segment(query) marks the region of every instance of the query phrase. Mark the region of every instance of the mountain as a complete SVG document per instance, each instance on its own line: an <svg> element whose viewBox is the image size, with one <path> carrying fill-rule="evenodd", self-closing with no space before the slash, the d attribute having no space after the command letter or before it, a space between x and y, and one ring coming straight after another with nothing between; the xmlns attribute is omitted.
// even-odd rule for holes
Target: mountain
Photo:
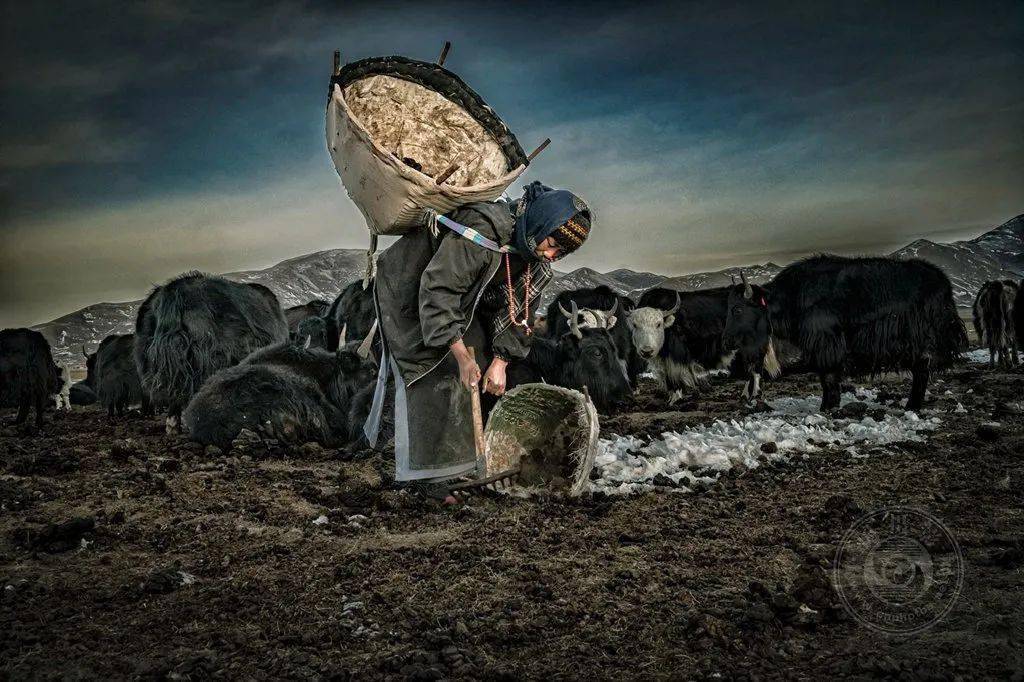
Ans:
<svg viewBox="0 0 1024 682"><path fill-rule="evenodd" d="M332 301L346 284L364 275L366 260L364 250L348 249L332 249L289 259L265 269L225 273L224 277L241 282L253 282L263 284L276 293L285 308L317 298ZM143 299L120 303L102 303L94 304L46 323L33 327L47 338L53 349L55 360L74 369L82 369L85 365L82 346L92 353L106 335L131 333L134 329L136 312Z"/></svg>
<svg viewBox="0 0 1024 682"><path fill-rule="evenodd" d="M985 280L1022 277L1024 273L1024 214L973 239L943 244L921 238L890 254L899 258L923 258L941 267L950 276L958 306L970 308L975 294ZM265 269L226 273L225 277L236 281L263 283L276 293L286 308L317 298L332 301L346 284L364 275L365 251L352 249L332 249L289 259ZM773 278L783 267L770 263L726 268L722 270L669 277L622 268L605 273L584 267L565 273L557 271L541 302L543 307L562 290L606 285L618 293L636 298L643 290L658 285L685 290L728 285L743 270L750 282L763 283ZM58 361L77 369L84 368L83 345L92 352L107 334L130 333L134 327L135 312L141 300L122 303L98 303L35 327L50 341Z"/></svg>
<svg viewBox="0 0 1024 682"><path fill-rule="evenodd" d="M947 243L938 243L925 239L919 239L892 253L896 258L920 258L935 264L944 270L951 280L957 305L961 307L970 307L978 290L984 282L996 279L1020 279L1024 271L1024 213L1008 221L1002 225L973 239Z"/></svg>

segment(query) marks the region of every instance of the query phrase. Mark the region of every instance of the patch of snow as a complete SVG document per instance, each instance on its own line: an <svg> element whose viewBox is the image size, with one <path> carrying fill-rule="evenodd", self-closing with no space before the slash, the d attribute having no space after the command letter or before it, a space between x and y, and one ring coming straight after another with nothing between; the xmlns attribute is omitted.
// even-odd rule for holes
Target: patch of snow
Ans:
<svg viewBox="0 0 1024 682"><path fill-rule="evenodd" d="M808 396L804 398L782 397L773 402L773 411L689 428L681 432L668 432L649 442L634 436L619 436L613 439L601 439L595 465L601 475L591 482L591 490L613 494L627 494L654 489L653 479L660 474L681 486L676 490L687 492L694 481L712 482L722 473L739 464L749 468L757 467L762 461L788 460L790 455L814 452L823 444L845 448L851 456L863 457L860 445L873 446L910 441L923 442L925 433L937 429L942 421L937 417L920 418L916 413L888 410L881 420L866 415L860 420L830 417L819 413L820 397ZM875 402L877 390L859 388L855 394L846 393L841 396L841 405L856 401L867 402L872 410L887 409ZM767 453L760 448L766 442L775 442L775 452Z"/></svg>
<svg viewBox="0 0 1024 682"><path fill-rule="evenodd" d="M978 364L988 364L990 359L990 353L988 349L976 349L964 353L963 356L968 362Z"/></svg>
<svg viewBox="0 0 1024 682"><path fill-rule="evenodd" d="M321 515L312 521L312 525L325 525L329 522L328 517L324 515Z"/></svg>

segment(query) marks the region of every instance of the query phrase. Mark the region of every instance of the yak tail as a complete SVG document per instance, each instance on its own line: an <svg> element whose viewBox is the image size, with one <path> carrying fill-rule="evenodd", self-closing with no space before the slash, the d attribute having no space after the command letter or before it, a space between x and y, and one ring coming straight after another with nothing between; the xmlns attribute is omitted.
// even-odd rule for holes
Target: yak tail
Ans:
<svg viewBox="0 0 1024 682"><path fill-rule="evenodd" d="M780 376L782 369L778 361L774 345L773 338L770 336L763 360L763 367L770 378L774 379Z"/></svg>

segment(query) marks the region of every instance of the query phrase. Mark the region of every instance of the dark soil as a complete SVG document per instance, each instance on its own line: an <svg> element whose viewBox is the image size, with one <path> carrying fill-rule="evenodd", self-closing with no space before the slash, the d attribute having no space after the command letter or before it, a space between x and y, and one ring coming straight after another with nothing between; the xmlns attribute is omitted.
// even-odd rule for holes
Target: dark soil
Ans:
<svg viewBox="0 0 1024 682"><path fill-rule="evenodd" d="M96 409L49 415L41 430L10 426L14 413L4 411L0 448L0 678L278 679L767 678L827 679L838 676L946 679L1021 677L1024 666L1024 428L1024 373L960 368L931 388L945 424L925 443L905 443L860 460L830 449L786 463L730 473L700 494L647 494L639 497L529 500L480 497L452 508L390 489L388 458L372 453L254 444L224 453L164 435L162 422L137 415L111 419ZM841 534L861 515L889 504L918 507L944 520L965 552L966 574L960 599L942 622L914 637L887 637L864 627L841 608L830 582L830 566ZM651 395L641 399L642 410L603 418L604 432L653 434L739 413L739 384L718 384L708 394L685 399L672 410ZM767 396L816 392L811 377L792 377L767 384ZM892 400L906 396L906 381L892 384ZM958 399L969 412L953 413Z"/></svg>

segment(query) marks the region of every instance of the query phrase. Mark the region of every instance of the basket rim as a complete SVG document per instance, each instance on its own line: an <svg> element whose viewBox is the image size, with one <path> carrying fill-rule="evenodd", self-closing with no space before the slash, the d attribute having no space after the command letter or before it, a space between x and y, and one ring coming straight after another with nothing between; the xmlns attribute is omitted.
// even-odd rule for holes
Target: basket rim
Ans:
<svg viewBox="0 0 1024 682"><path fill-rule="evenodd" d="M509 173L520 165L528 166L530 162L515 135L505 122L483 98L456 74L435 63L420 61L397 55L366 58L345 64L330 80L329 97L334 85L340 85L342 90L355 81L377 75L386 75L409 81L436 92L464 110L480 124L501 148L505 156ZM446 92L427 81L439 78L451 86L452 94Z"/></svg>
<svg viewBox="0 0 1024 682"><path fill-rule="evenodd" d="M461 186L446 184L437 185L432 177L401 162L392 152L381 145L368 131L357 116L350 109L342 93L340 84L333 83L332 99L342 110L346 119L353 127L355 132L373 147L378 159L392 168L401 175L423 187L429 188L441 194L456 198L460 195L490 192L498 188L503 191L526 170L526 164L521 164L505 174L487 183L475 185Z"/></svg>

